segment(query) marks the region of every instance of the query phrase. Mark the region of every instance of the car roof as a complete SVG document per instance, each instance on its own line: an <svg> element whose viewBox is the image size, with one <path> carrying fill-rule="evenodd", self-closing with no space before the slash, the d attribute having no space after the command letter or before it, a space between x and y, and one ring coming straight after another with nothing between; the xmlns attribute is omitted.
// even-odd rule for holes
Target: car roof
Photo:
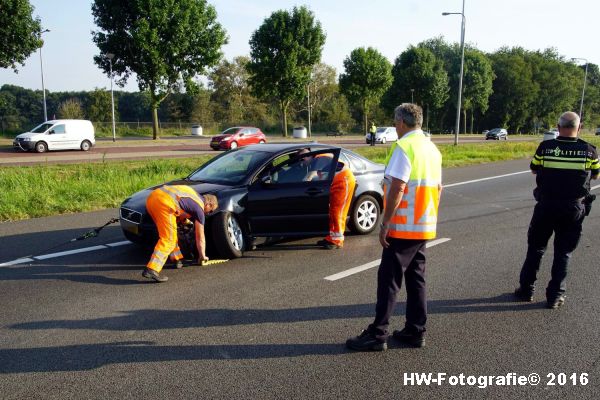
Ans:
<svg viewBox="0 0 600 400"><path fill-rule="evenodd" d="M305 142L303 143L269 143L252 145L240 147L234 151L255 151L257 150L266 152L275 153L287 150L297 150L309 147L313 148L324 149L330 148L335 149L341 148L338 146L334 146L320 143L316 142Z"/></svg>

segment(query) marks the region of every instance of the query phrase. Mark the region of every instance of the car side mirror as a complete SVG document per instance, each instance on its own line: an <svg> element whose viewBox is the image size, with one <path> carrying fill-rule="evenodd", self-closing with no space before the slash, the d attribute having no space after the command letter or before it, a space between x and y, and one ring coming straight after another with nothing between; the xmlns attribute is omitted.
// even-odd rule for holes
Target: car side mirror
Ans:
<svg viewBox="0 0 600 400"><path fill-rule="evenodd" d="M270 174L266 174L268 175L263 176L260 180L263 185L268 185L272 184L272 178Z"/></svg>
<svg viewBox="0 0 600 400"><path fill-rule="evenodd" d="M50 129L49 134L55 134L55 130L51 130Z"/></svg>

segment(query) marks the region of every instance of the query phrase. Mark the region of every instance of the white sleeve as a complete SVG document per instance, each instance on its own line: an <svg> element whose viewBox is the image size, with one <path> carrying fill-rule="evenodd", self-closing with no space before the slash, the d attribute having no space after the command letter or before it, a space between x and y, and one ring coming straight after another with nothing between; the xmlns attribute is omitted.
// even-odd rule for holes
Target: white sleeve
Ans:
<svg viewBox="0 0 600 400"><path fill-rule="evenodd" d="M400 147L396 147L390 161L387 166L385 171L385 175L390 176L394 178L402 180L404 182L408 182L410 175L412 166L410 161L404 152Z"/></svg>

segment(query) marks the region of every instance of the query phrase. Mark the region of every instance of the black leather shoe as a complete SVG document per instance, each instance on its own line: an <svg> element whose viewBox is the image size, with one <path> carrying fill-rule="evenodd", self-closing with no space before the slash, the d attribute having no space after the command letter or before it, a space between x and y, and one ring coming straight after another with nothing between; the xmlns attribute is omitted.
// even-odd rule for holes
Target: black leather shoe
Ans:
<svg viewBox="0 0 600 400"><path fill-rule="evenodd" d="M328 250L339 249L342 247L338 245L330 242L324 239L317 242L317 245L324 248Z"/></svg>
<svg viewBox="0 0 600 400"><path fill-rule="evenodd" d="M557 309L563 306L563 305L565 301L565 296L561 296L563 295L560 296L556 298L550 299L547 300L547 308L552 309Z"/></svg>
<svg viewBox="0 0 600 400"><path fill-rule="evenodd" d="M514 295L517 300L527 302L532 302L533 300L533 292L529 290L520 287L515 290Z"/></svg>
<svg viewBox="0 0 600 400"><path fill-rule="evenodd" d="M147 268L141 273L144 278L151 279L157 282L166 282L169 278L165 276L160 276L157 272L151 269Z"/></svg>
<svg viewBox="0 0 600 400"><path fill-rule="evenodd" d="M371 332L367 330L363 330L360 335L350 338L346 341L346 346L350 349L357 351L385 351L387 348L387 342L379 339Z"/></svg>
<svg viewBox="0 0 600 400"><path fill-rule="evenodd" d="M392 335L394 339L406 344L411 345L409 346L420 348L425 346L424 332L413 332L405 328L403 329L394 331Z"/></svg>

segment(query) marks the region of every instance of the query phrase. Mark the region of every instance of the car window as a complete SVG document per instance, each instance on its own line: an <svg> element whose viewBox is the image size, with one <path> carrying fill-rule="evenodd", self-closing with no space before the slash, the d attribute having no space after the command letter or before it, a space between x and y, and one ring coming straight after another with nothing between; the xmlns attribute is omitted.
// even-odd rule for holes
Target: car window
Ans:
<svg viewBox="0 0 600 400"><path fill-rule="evenodd" d="M31 132L36 133L42 133L47 131L52 125L53 124L45 123L44 123L31 130Z"/></svg>
<svg viewBox="0 0 600 400"><path fill-rule="evenodd" d="M294 183L313 181L319 181L328 180L334 157L334 153L322 153L312 156L309 152L306 156L300 155L292 156L289 160L282 163L276 167L271 171L271 183L275 184Z"/></svg>
<svg viewBox="0 0 600 400"><path fill-rule="evenodd" d="M221 135L226 134L235 134L238 130L239 128L232 127L234 128L229 128L221 132Z"/></svg>
<svg viewBox="0 0 600 400"><path fill-rule="evenodd" d="M59 125L55 125L52 129L54 132L54 134L63 134L66 132L64 123Z"/></svg>
<svg viewBox="0 0 600 400"><path fill-rule="evenodd" d="M216 183L233 184L240 184L250 175L254 173L269 157L270 153L259 151L232 151L224 154L211 160L189 176L188 179L196 181Z"/></svg>

